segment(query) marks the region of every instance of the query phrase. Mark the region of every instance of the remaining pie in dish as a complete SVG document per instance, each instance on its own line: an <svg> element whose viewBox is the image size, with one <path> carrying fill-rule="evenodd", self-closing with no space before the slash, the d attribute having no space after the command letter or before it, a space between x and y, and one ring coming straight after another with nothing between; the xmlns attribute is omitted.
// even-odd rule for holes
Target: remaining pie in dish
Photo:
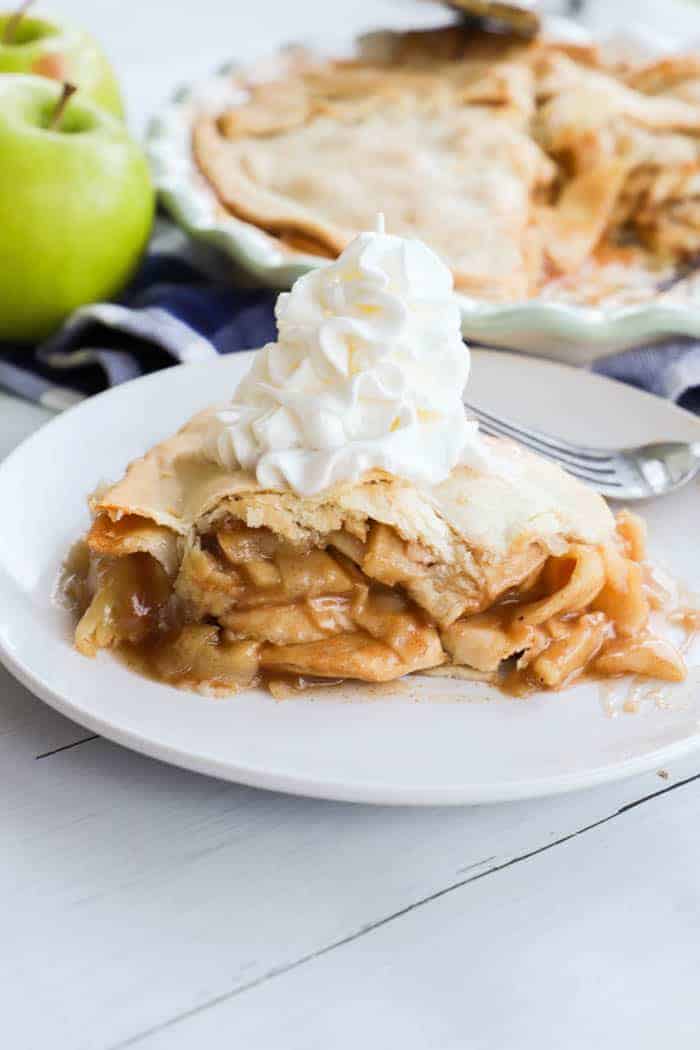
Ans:
<svg viewBox="0 0 700 1050"><path fill-rule="evenodd" d="M450 265L457 289L484 300L511 301L540 296L594 303L612 298L631 303L662 292L700 251L700 55L684 55L636 66L606 58L599 50L540 38L530 41L451 26L437 31L379 35L362 41L356 59L335 61L296 51L280 57L276 70L264 66L235 78L241 101L223 112L195 120L192 149L200 169L223 204L234 215L256 225L286 245L334 258L358 231L368 228L381 206L394 233L422 238Z"/></svg>

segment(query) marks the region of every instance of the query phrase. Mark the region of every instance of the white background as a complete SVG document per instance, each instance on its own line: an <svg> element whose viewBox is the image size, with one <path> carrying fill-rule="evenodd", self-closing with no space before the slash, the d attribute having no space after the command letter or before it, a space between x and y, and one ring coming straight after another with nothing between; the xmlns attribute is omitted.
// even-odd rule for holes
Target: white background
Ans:
<svg viewBox="0 0 700 1050"><path fill-rule="evenodd" d="M93 738L34 699L0 670L0 900L0 1044L11 1050L111 1050L132 1045L151 1050L240 1048L244 1050L453 1050L659 1050L690 1050L700 1043L700 760L622 784L559 799L468 810L394 810L300 800L237 787L173 769ZM296 0L209 0L132 3L121 0L68 0L54 8L99 35L122 75L133 126L142 130L148 114L178 83L208 72L227 59L272 49L281 40L433 17L428 6L385 0L339 3ZM0 397L0 455L43 417L41 412ZM589 5L598 22L612 11L639 21L639 2ZM679 5L676 26L699 14L687 3ZM656 22L668 27L670 6L664 3Z"/></svg>

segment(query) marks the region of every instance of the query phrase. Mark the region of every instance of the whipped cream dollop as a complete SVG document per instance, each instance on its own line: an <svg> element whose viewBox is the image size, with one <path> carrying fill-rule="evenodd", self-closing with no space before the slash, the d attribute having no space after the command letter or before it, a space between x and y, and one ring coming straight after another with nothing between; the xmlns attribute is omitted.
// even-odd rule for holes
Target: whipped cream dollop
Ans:
<svg viewBox="0 0 700 1050"><path fill-rule="evenodd" d="M290 488L302 496L313 495L339 482L352 482L374 467L422 485L440 483L459 462L479 468L486 458L474 421L467 421L461 396L470 370L469 352L462 340L459 308L453 296L452 273L424 243L385 234L381 219L378 232L358 235L334 263L298 278L291 292L279 295L276 307L278 341L261 348L235 393L232 403L212 417L208 438L209 454L227 469L245 468L266 488Z"/></svg>

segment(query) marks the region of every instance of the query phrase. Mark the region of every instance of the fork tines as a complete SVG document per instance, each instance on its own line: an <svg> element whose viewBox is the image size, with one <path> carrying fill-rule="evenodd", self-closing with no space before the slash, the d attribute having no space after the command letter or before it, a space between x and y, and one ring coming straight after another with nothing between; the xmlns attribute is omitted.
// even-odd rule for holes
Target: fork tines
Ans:
<svg viewBox="0 0 700 1050"><path fill-rule="evenodd" d="M525 445L541 456L557 462L570 473L596 487L607 491L622 487L614 455L608 450L591 448L587 446L577 446L556 437L501 419L471 404L465 402L466 410L479 421L480 427L484 432L492 436L505 437Z"/></svg>

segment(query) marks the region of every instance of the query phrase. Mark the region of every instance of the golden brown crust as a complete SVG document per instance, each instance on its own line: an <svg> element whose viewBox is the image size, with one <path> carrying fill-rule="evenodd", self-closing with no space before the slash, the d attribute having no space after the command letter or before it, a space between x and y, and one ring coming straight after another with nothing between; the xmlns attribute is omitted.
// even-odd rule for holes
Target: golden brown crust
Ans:
<svg viewBox="0 0 700 1050"><path fill-rule="evenodd" d="M161 564L169 576L173 577L179 565L179 549L176 535L167 527L156 524L147 518L127 514L115 521L107 515L102 514L96 517L86 538L87 545L93 554L119 557L137 553L148 553Z"/></svg>

